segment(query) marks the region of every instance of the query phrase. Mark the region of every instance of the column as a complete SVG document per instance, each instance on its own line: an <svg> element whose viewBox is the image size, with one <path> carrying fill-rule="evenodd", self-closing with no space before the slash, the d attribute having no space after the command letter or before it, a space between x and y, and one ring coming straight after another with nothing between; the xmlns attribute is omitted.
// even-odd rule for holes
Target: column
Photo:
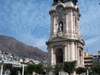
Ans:
<svg viewBox="0 0 100 75"><path fill-rule="evenodd" d="M56 64L56 54L54 52L53 57L54 55L53 61L55 62L53 62L55 66Z"/></svg>
<svg viewBox="0 0 100 75"><path fill-rule="evenodd" d="M71 15L69 11L68 16L68 33L67 31L69 37L70 35L71 37Z"/></svg>
<svg viewBox="0 0 100 75"><path fill-rule="evenodd" d="M63 61L67 61L68 60L67 57L68 59L67 54L68 56L67 51L67 45L64 45L64 52L63 59L64 57Z"/></svg>
<svg viewBox="0 0 100 75"><path fill-rule="evenodd" d="M82 67L84 67L84 53L82 49Z"/></svg>
<svg viewBox="0 0 100 75"><path fill-rule="evenodd" d="M47 60L49 67L51 64L51 51L49 47L48 48L48 62Z"/></svg>
<svg viewBox="0 0 100 75"><path fill-rule="evenodd" d="M79 20L77 21L78 27L78 33L80 36L80 27Z"/></svg>
<svg viewBox="0 0 100 75"><path fill-rule="evenodd" d="M52 16L51 17L51 22L50 26L51 28L50 29L51 33L50 34L52 37L53 33L53 26L54 20Z"/></svg>
<svg viewBox="0 0 100 75"><path fill-rule="evenodd" d="M75 20L75 16L73 14L73 35L76 36L76 32L75 29L76 31Z"/></svg>
<svg viewBox="0 0 100 75"><path fill-rule="evenodd" d="M77 60L78 66L80 66L80 62L78 61L80 61L79 56L79 48L77 48Z"/></svg>
<svg viewBox="0 0 100 75"><path fill-rule="evenodd" d="M77 43L75 43L75 60L79 59L77 57L78 54L77 53Z"/></svg>
<svg viewBox="0 0 100 75"><path fill-rule="evenodd" d="M70 51L70 43L68 41L67 53L68 51L68 61L70 61L70 56L71 58Z"/></svg>
<svg viewBox="0 0 100 75"><path fill-rule="evenodd" d="M66 22L65 32L68 36L68 17L66 13L66 19L65 23Z"/></svg>
<svg viewBox="0 0 100 75"><path fill-rule="evenodd" d="M71 53L72 57L71 55L71 61L75 60L75 49L74 42L71 42Z"/></svg>
<svg viewBox="0 0 100 75"><path fill-rule="evenodd" d="M53 28L54 33L53 31L54 37L55 35L57 30L56 27L56 17L54 15L54 19Z"/></svg>
<svg viewBox="0 0 100 75"><path fill-rule="evenodd" d="M53 48L51 48L51 66L53 63Z"/></svg>
<svg viewBox="0 0 100 75"><path fill-rule="evenodd" d="M73 30L74 32L73 27L74 29L73 24L73 14L72 9L70 13L71 13L71 37L73 37Z"/></svg>

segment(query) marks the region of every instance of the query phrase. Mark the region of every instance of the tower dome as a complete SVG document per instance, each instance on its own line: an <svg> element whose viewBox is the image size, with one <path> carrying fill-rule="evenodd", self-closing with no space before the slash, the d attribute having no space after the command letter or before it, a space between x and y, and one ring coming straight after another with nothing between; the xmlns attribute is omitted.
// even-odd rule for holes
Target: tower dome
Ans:
<svg viewBox="0 0 100 75"><path fill-rule="evenodd" d="M70 1L72 1L74 5L75 3L75 6L78 1L76 0L53 0L53 3L54 5L58 3L58 2L62 2L62 3Z"/></svg>

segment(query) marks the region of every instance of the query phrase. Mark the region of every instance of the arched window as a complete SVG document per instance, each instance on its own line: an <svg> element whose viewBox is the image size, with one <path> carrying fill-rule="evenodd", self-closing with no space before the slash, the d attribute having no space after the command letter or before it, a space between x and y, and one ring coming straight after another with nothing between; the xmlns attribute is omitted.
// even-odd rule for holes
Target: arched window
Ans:
<svg viewBox="0 0 100 75"><path fill-rule="evenodd" d="M60 20L58 28L58 32L63 32L63 22L61 21Z"/></svg>
<svg viewBox="0 0 100 75"><path fill-rule="evenodd" d="M56 51L56 63L63 63L63 49L62 48L58 48Z"/></svg>

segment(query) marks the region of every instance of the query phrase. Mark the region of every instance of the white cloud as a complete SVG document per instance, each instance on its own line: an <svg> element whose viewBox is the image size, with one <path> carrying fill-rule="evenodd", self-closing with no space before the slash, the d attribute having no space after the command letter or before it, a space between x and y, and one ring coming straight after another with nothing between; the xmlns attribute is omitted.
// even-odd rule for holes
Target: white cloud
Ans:
<svg viewBox="0 0 100 75"><path fill-rule="evenodd" d="M19 40L31 46L31 45L34 46L38 47L43 50L45 51L47 50L46 47L45 42L49 39L50 27L50 17L49 12L51 4L52 6L52 1L54 0L31 0L27 1L23 0L16 0L14 1L10 0L8 1L0 0L0 30L0 34L3 34L14 37ZM91 50L91 52L95 50L95 51L99 49L100 49L99 46L100 43L98 42L100 41L99 38L100 32L99 34L100 27L99 23L100 15L100 9L99 0L77 0L80 2L78 3L80 8L81 14L82 15L80 19L81 33L82 34L86 41L86 45L85 48L90 48ZM90 38L88 39L85 38ZM97 37L94 37L95 36Z"/></svg>
<svg viewBox="0 0 100 75"><path fill-rule="evenodd" d="M85 40L86 44L85 46L85 50L86 52L88 48L89 55L90 54L97 53L97 51L100 51L100 45L99 47L100 43L100 36L96 36L86 39Z"/></svg>
<svg viewBox="0 0 100 75"><path fill-rule="evenodd" d="M19 39L21 41L29 45L30 46L37 47L42 50L45 51L47 51L47 48L46 44L45 44L48 39L47 37L43 36L41 37L43 38L38 38L33 35L32 35L28 33L21 35Z"/></svg>
<svg viewBox="0 0 100 75"><path fill-rule="evenodd" d="M94 1L94 0L93 1L89 0L85 1L87 0L82 0L84 1L80 0L82 1L78 0L80 1L80 6L81 14L82 14L80 23L81 25L81 32L83 36L88 37L89 36L100 35L100 33L98 33L100 25L99 27L99 20L100 16L99 13L100 15L100 10L99 1L98 0Z"/></svg>
<svg viewBox="0 0 100 75"><path fill-rule="evenodd" d="M86 44L86 45L90 45L91 47L91 45L96 43L96 42L100 40L100 36L96 36L92 38L90 38L85 40Z"/></svg>

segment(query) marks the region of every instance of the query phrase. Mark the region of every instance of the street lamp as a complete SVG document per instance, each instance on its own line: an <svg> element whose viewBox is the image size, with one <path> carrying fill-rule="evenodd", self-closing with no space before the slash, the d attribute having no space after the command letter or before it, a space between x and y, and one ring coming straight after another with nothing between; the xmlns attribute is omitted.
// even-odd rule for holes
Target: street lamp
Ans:
<svg viewBox="0 0 100 75"><path fill-rule="evenodd" d="M20 63L22 64L22 75L24 75L24 59L23 59L21 61L20 59Z"/></svg>
<svg viewBox="0 0 100 75"><path fill-rule="evenodd" d="M87 66L87 75L89 75L88 67L88 63Z"/></svg>
<svg viewBox="0 0 100 75"><path fill-rule="evenodd" d="M4 61L2 59L1 64L1 74L0 75L2 75L3 71L3 67Z"/></svg>
<svg viewBox="0 0 100 75"><path fill-rule="evenodd" d="M59 70L59 75L60 75L60 71Z"/></svg>

